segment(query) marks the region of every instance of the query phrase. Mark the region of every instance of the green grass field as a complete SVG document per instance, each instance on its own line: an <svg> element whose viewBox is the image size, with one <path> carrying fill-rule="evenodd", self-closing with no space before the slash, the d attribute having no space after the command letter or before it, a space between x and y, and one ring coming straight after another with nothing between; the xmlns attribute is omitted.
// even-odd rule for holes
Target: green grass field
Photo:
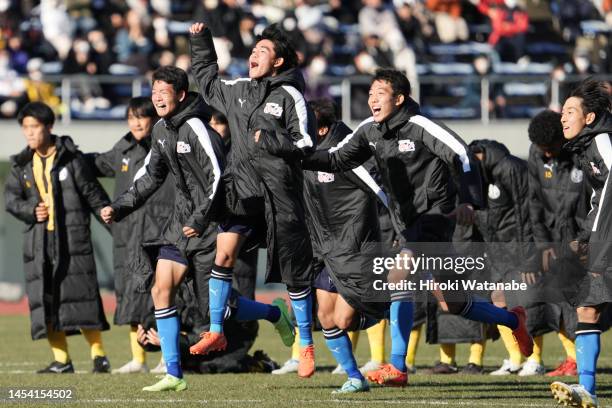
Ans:
<svg viewBox="0 0 612 408"><path fill-rule="evenodd" d="M345 377L329 374L334 364L319 332L315 336L317 364L320 368L314 378L303 380L294 375L276 376L263 374L219 375L186 375L190 389L181 393L145 394L139 389L156 381L153 374L123 375L92 375L88 349L82 336L69 337L70 351L77 375L36 375L33 371L46 365L52 358L46 341L31 341L29 335L29 319L23 316L0 316L0 404L7 395L7 388L17 388L74 389L75 400L67 405L71 407L90 407L94 406L121 407L173 406L194 407L203 405L249 407L280 406L338 406L352 404L363 406L470 407L555 407L548 389L549 380L544 377L531 378L478 376L437 376L422 374L411 376L409 386L403 389L373 387L371 392L337 398L329 393L343 383ZM598 377L600 406L610 406L612 402L612 333L606 333L602 339L602 352L599 360L601 373ZM129 360L130 356L127 327L113 327L111 331L104 333L105 348L113 366L118 367ZM288 358L289 350L284 347L269 324L263 322L261 326L259 339L252 350L262 349L281 364ZM556 365L562 355L561 346L555 335L546 335L544 357L548 368ZM421 374L439 358L437 347L421 343L416 363ZM484 363L490 369L500 364L504 354L501 342L488 343ZM367 337L363 334L356 354L361 365L369 356ZM458 365L466 364L468 352L467 345L458 346ZM156 366L160 354L148 354L149 367ZM31 402L21 403L12 402L5 405L30 407L44 404Z"/></svg>

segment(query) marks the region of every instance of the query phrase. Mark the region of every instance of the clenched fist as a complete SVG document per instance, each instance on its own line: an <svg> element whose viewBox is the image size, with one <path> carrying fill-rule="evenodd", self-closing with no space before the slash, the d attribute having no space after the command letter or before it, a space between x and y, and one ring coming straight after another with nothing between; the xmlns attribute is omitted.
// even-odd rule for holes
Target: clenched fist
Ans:
<svg viewBox="0 0 612 408"><path fill-rule="evenodd" d="M203 31L203 29L207 26L203 23L199 22L200 23L196 23L192 24L189 30L190 34L195 35L193 34L198 34Z"/></svg>
<svg viewBox="0 0 612 408"><path fill-rule="evenodd" d="M39 222L43 222L47 220L49 215L47 206L44 202L40 202L35 209L35 215L38 223Z"/></svg>
<svg viewBox="0 0 612 408"><path fill-rule="evenodd" d="M106 224L110 224L113 222L114 216L114 209L110 206L106 206L100 211L100 215L102 219Z"/></svg>

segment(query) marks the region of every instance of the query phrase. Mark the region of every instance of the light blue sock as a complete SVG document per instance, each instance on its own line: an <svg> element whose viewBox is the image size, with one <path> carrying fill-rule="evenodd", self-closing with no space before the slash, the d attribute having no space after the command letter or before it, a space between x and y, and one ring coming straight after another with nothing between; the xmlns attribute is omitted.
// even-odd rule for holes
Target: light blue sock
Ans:
<svg viewBox="0 0 612 408"><path fill-rule="evenodd" d="M518 319L515 314L505 309L496 306L484 300L475 298L468 300L468 304L465 309L461 313L462 316L470 320L491 324L497 324L502 325L514 330L518 327Z"/></svg>
<svg viewBox="0 0 612 408"><path fill-rule="evenodd" d="M303 347L313 344L312 333L312 304L311 287L306 288L298 291L289 291L289 295L292 307L296 320L297 325L299 329L300 342L300 346Z"/></svg>
<svg viewBox="0 0 612 408"><path fill-rule="evenodd" d="M209 300L210 322L210 332L223 333L223 324L226 307L231 290L232 278L232 268L221 267L215 264L212 270L211 277L209 281Z"/></svg>
<svg viewBox="0 0 612 408"><path fill-rule="evenodd" d="M390 328L392 345L391 350L390 362L394 367L403 372L407 370L405 362L408 344L413 321L413 302L407 301L392 301L390 311Z"/></svg>
<svg viewBox="0 0 612 408"><path fill-rule="evenodd" d="M175 377L179 378L183 377L180 361L179 344L179 339L180 321L176 311L176 306L155 310L155 315L157 327L161 345L162 355L166 365L167 373Z"/></svg>
<svg viewBox="0 0 612 408"><path fill-rule="evenodd" d="M346 372L349 378L355 378L363 381L365 380L358 368L352 349L352 345L346 332L335 327L331 329L323 329L323 333L325 338L326 343L333 356L337 362Z"/></svg>
<svg viewBox="0 0 612 408"><path fill-rule="evenodd" d="M281 314L279 308L273 305L262 303L243 297L239 297L236 314L236 319L240 321L248 321L265 319L272 323L278 322Z"/></svg>
<svg viewBox="0 0 612 408"><path fill-rule="evenodd" d="M596 387L596 376L597 362L600 351L600 332L591 332L589 333L577 333L575 341L579 384L585 386L583 387L593 395L595 395Z"/></svg>

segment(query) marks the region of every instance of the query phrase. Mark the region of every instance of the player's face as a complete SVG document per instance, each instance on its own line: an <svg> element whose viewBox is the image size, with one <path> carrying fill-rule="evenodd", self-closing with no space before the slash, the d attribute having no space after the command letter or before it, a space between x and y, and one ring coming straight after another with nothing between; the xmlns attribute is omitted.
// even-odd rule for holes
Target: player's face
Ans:
<svg viewBox="0 0 612 408"><path fill-rule="evenodd" d="M571 97L566 100L562 110L561 122L565 139L571 140L577 136L584 128L587 124L587 119L582 107L582 99L577 97Z"/></svg>
<svg viewBox="0 0 612 408"><path fill-rule="evenodd" d="M209 124L224 140L229 134L229 129L227 124L217 121L213 118L211 118Z"/></svg>
<svg viewBox="0 0 612 408"><path fill-rule="evenodd" d="M540 150L541 151L544 158L548 159L552 159L557 157L561 154L563 142L562 141L557 143L549 145L540 145L538 144L537 146Z"/></svg>
<svg viewBox="0 0 612 408"><path fill-rule="evenodd" d="M377 80L372 83L369 93L368 104L370 108L375 122L380 123L389 118L401 105L403 101L403 95L395 96L393 94L393 90L390 84L385 81Z"/></svg>
<svg viewBox="0 0 612 408"><path fill-rule="evenodd" d="M22 130L29 148L33 150L37 150L48 145L50 141L51 126L46 126L36 118L27 115L22 122Z"/></svg>
<svg viewBox="0 0 612 408"><path fill-rule="evenodd" d="M140 141L147 137L151 134L151 130L153 125L151 117L140 116L136 116L132 111L129 110L127 120L129 129L133 136L137 141Z"/></svg>
<svg viewBox="0 0 612 408"><path fill-rule="evenodd" d="M249 59L249 77L252 79L258 79L274 75L276 70L282 63L282 58L277 58L274 49L274 45L272 41L265 39L258 42L253 49Z"/></svg>
<svg viewBox="0 0 612 408"><path fill-rule="evenodd" d="M152 101L159 117L166 118L171 116L185 97L185 92L183 91L177 93L174 89L172 85L162 81L156 81L153 83L152 94Z"/></svg>

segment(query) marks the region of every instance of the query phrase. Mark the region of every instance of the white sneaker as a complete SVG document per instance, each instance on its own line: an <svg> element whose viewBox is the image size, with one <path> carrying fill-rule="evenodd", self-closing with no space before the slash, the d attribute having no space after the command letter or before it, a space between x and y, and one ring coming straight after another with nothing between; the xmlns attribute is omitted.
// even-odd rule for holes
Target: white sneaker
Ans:
<svg viewBox="0 0 612 408"><path fill-rule="evenodd" d="M368 372L373 371L380 369L381 365L379 362L374 361L370 360L360 368L360 373L361 371L362 375L366 375Z"/></svg>
<svg viewBox="0 0 612 408"><path fill-rule="evenodd" d="M167 374L165 362L163 358L161 358L158 364L155 368L151 369L150 372L154 374Z"/></svg>
<svg viewBox="0 0 612 408"><path fill-rule="evenodd" d="M149 371L148 367L147 367L146 363L142 363L132 360L117 369L113 369L112 372L114 374L119 374L140 373L148 373Z"/></svg>
<svg viewBox="0 0 612 408"><path fill-rule="evenodd" d="M560 382L553 382L550 387L554 398L558 403L559 405L580 407L583 408L598 408L598 401L596 396L592 395L581 385L576 384L570 385Z"/></svg>
<svg viewBox="0 0 612 408"><path fill-rule="evenodd" d="M497 370L490 373L490 375L497 376L503 376L512 374L516 374L521 368L521 365L518 365L513 363L509 360L508 359L504 359L502 366Z"/></svg>
<svg viewBox="0 0 612 408"><path fill-rule="evenodd" d="M298 370L299 361L294 359L289 359L291 360L286 361L281 368L272 371L271 374L279 375L297 372Z"/></svg>
<svg viewBox="0 0 612 408"><path fill-rule="evenodd" d="M332 370L331 374L336 374L341 375L346 374L346 371L340 366L342 365L337 365L333 371Z"/></svg>
<svg viewBox="0 0 612 408"><path fill-rule="evenodd" d="M524 376L543 375L546 371L544 366L532 360L527 360L523 365L521 370L518 372L518 376Z"/></svg>

